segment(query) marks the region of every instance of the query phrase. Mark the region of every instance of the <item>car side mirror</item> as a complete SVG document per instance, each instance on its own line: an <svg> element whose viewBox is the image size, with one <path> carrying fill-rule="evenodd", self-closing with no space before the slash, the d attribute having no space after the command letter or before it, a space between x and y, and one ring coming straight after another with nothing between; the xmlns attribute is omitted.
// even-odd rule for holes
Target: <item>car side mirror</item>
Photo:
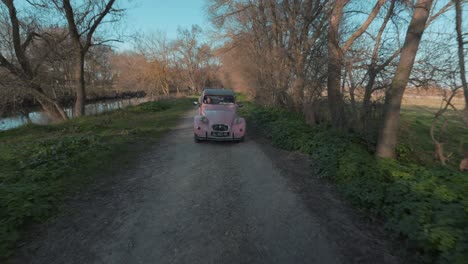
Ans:
<svg viewBox="0 0 468 264"><path fill-rule="evenodd" d="M194 100L193 105L194 105L198 106L199 104L199 102L195 101Z"/></svg>

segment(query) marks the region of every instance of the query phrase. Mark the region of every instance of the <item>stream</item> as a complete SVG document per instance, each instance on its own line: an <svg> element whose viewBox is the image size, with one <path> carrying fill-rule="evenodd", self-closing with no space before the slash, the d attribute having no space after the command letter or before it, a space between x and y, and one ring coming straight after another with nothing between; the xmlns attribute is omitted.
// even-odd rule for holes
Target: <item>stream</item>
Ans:
<svg viewBox="0 0 468 264"><path fill-rule="evenodd" d="M19 115L1 118L0 119L0 131L4 131L22 126L28 123L28 119L29 121L35 124L46 125L51 123L51 119L47 115L46 113L39 111L32 111L25 115ZM109 100L93 103L87 104L85 107L85 115L94 115L118 109L124 108L128 106L137 105L141 103L151 100L147 98L131 98L129 99L125 99ZM72 114L72 107L69 107L64 110L70 118Z"/></svg>

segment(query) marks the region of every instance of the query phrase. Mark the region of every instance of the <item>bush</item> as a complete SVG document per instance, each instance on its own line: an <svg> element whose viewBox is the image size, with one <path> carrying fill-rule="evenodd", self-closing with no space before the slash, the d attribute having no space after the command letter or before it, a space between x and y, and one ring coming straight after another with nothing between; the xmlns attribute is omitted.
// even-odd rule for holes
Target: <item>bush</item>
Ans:
<svg viewBox="0 0 468 264"><path fill-rule="evenodd" d="M160 101L155 101L143 103L138 106L138 109L145 111L152 112L158 112L170 109L172 105L173 104L169 101L171 100L162 100Z"/></svg>
<svg viewBox="0 0 468 264"><path fill-rule="evenodd" d="M91 136L83 137L66 137L60 140L46 140L22 146L21 155L16 157L12 160L0 160L1 164L15 163L16 171L0 178L0 251L4 256L9 250L12 242L16 241L19 236L18 231L19 227L30 222L37 222L47 218L56 208L64 193L66 179L74 169L83 166L82 161L91 149L104 148L99 137Z"/></svg>
<svg viewBox="0 0 468 264"><path fill-rule="evenodd" d="M314 174L327 178L336 183L342 192L354 205L364 209L371 214L386 219L386 228L407 239L411 246L420 251L423 261L442 263L468 263L468 178L458 171L443 167L424 167L413 161L407 146L402 145L398 147L400 161L377 160L360 142L357 136L338 132L324 126L309 127L300 115L276 108L269 108L250 105L243 112L254 121L260 130L271 139L273 144L283 149L300 151L311 155L314 160Z"/></svg>

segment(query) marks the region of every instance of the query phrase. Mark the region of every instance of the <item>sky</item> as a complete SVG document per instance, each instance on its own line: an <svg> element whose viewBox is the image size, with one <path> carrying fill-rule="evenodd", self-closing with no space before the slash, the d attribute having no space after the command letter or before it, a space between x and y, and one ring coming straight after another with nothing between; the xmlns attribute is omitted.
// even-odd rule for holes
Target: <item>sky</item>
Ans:
<svg viewBox="0 0 468 264"><path fill-rule="evenodd" d="M169 39L176 39L178 27L188 28L192 25L196 24L204 28L208 28L210 24L206 15L205 8L207 4L207 0L128 0L122 2L120 6L127 9L127 13L125 29L128 33L137 31L145 33L153 31L163 31ZM120 50L130 49L133 45L128 42L114 45Z"/></svg>

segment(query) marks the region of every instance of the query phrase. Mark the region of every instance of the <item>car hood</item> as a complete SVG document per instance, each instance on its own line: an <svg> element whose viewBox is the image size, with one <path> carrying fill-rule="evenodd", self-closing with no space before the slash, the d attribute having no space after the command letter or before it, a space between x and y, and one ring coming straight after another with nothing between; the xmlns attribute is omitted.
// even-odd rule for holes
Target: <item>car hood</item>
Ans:
<svg viewBox="0 0 468 264"><path fill-rule="evenodd" d="M212 107L208 108L205 108L202 113L208 120L210 124L210 125L217 124L222 124L231 125L236 117L236 111L235 107Z"/></svg>

